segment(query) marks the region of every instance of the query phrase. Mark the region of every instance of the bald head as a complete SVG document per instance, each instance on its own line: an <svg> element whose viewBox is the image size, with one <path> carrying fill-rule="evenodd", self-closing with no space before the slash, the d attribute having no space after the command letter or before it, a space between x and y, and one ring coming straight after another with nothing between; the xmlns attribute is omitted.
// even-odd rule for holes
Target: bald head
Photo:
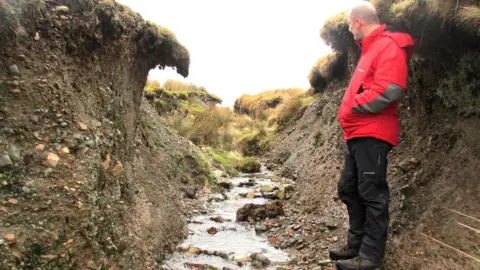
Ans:
<svg viewBox="0 0 480 270"><path fill-rule="evenodd" d="M370 2L364 1L360 1L362 2L357 3L349 10L348 15L350 17L355 20L356 19L360 19L364 20L366 24L380 24L379 19L375 8Z"/></svg>
<svg viewBox="0 0 480 270"><path fill-rule="evenodd" d="M376 28L380 25L380 23L375 7L369 2L363 1L355 4L349 11L347 17L347 22L349 26L349 30L353 35L355 40L360 40L367 36Z"/></svg>

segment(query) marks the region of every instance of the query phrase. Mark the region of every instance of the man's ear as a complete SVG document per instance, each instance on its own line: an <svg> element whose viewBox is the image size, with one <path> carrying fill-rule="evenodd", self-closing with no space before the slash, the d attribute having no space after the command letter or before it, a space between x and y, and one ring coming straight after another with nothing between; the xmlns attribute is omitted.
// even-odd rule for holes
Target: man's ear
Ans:
<svg viewBox="0 0 480 270"><path fill-rule="evenodd" d="M356 18L355 20L355 24L356 23L358 27L363 26L365 22L364 21L364 20L360 18Z"/></svg>

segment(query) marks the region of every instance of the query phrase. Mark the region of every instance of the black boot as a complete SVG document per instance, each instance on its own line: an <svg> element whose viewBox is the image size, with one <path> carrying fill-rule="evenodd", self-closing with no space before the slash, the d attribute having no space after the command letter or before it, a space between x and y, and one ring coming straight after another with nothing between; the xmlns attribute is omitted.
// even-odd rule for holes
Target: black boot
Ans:
<svg viewBox="0 0 480 270"><path fill-rule="evenodd" d="M336 262L337 269L342 270L375 270L380 269L381 265L381 263L376 263L358 256L352 259L346 260L340 260Z"/></svg>
<svg viewBox="0 0 480 270"><path fill-rule="evenodd" d="M341 247L332 249L329 250L329 255L331 260L344 260L353 258L357 256L358 256L359 250L360 249L349 248L348 245L346 245Z"/></svg>

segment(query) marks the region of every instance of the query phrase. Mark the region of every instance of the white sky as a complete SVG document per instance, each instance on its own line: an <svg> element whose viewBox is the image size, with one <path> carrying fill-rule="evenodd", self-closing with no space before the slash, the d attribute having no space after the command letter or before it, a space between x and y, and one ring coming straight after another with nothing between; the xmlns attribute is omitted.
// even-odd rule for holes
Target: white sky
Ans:
<svg viewBox="0 0 480 270"><path fill-rule="evenodd" d="M319 36L319 31L325 19L346 8L357 0L211 0L116 0L128 6L148 20L152 21L174 32L177 38L190 52L190 75L186 80L170 68L163 70L152 70L149 75L151 79L156 79L163 83L166 79L171 78L204 86L207 90L223 99L222 106L232 107L236 98L245 93L253 94L272 89L293 87L308 88L308 73L318 58L330 51Z"/></svg>

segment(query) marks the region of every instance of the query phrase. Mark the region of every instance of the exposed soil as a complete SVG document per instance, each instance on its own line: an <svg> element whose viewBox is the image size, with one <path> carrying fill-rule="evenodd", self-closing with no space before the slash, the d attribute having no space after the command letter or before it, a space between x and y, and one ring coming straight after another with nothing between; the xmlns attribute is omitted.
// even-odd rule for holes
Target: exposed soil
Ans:
<svg viewBox="0 0 480 270"><path fill-rule="evenodd" d="M146 269L155 268L167 252L171 251L181 238L185 236L186 210L195 201L186 197L184 190L196 189L204 183L208 172L198 148L161 123L156 112L141 96L148 71L157 64L175 66L184 74L188 74L188 62L177 62L168 49L168 43L155 47L158 38L147 31L155 30L138 17L129 14L131 21L112 23L112 18L124 18L119 7L111 6L97 7L94 14L87 10L75 10L72 2L70 12L55 12L50 5L35 18L20 18L27 30L27 36L14 42L0 44L0 173L0 269ZM16 65L18 73L11 66Z"/></svg>
<svg viewBox="0 0 480 270"><path fill-rule="evenodd" d="M388 179L391 191L391 221L386 264L389 269L478 269L478 262L464 256L459 253L425 237L422 233L432 237L478 258L480 255L478 234L458 224L457 221L478 229L478 222L447 210L452 209L476 218L480 217L480 189L478 183L480 176L480 147L477 142L480 128L480 120L476 117L464 117L457 114L455 110L446 108L439 100L431 99L427 102L422 100L422 88L418 86L418 81L412 79L408 94L402 101L400 111L402 125L401 130L401 143L390 155ZM318 260L328 256L326 249L330 246L343 243L346 239L347 221L347 213L344 205L337 197L337 184L343 164L343 155L344 143L336 115L345 86L334 85L307 109L302 118L284 132L278 140L274 149L266 158L270 168L275 168L278 173L296 180L296 193L287 206L286 214L291 221L291 225L313 226L318 238L306 244L298 244L292 249L292 253L298 253L298 260L303 261L311 267L316 265ZM326 231L323 226L317 226L326 223L339 224Z"/></svg>

